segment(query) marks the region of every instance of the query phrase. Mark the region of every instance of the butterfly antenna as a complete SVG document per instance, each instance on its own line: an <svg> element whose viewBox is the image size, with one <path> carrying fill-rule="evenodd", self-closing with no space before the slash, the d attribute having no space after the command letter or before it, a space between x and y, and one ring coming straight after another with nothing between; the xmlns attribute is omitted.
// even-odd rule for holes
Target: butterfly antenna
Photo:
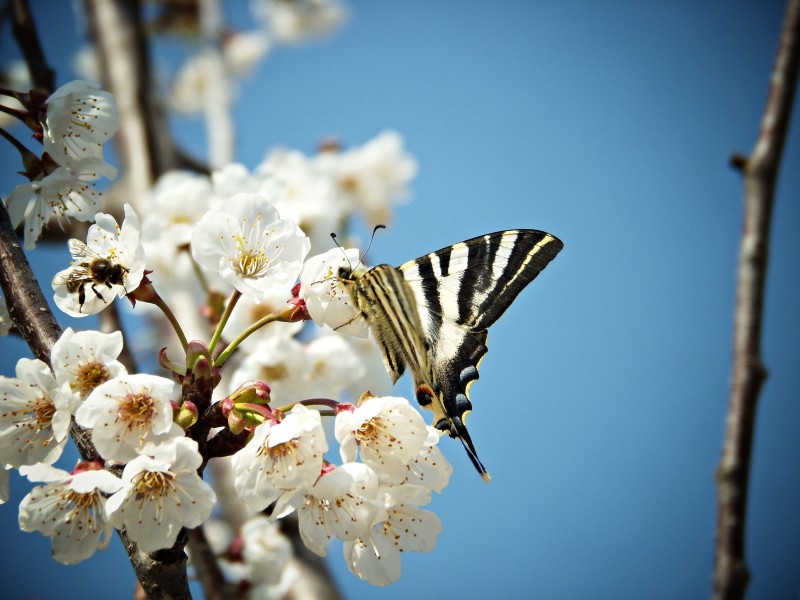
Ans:
<svg viewBox="0 0 800 600"><path fill-rule="evenodd" d="M373 229L370 241L366 250L360 259L358 264L356 265L356 269L361 265L363 261L366 257L370 249L375 237L376 233L379 229L386 229L386 226L382 224L377 224Z"/></svg>
<svg viewBox="0 0 800 600"><path fill-rule="evenodd" d="M330 232L330 236L337 248L339 248L342 252L350 268L351 274L354 270L344 249L339 243L335 232Z"/></svg>

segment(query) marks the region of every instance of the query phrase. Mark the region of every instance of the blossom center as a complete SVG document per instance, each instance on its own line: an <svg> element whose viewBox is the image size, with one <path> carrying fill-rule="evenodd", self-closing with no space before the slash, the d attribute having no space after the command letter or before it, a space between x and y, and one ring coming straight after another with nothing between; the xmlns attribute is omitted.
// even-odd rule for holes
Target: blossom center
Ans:
<svg viewBox="0 0 800 600"><path fill-rule="evenodd" d="M273 382L283 380L288 378L289 374L287 367L283 364L278 364L273 366L265 365L261 366L260 372L264 381Z"/></svg>
<svg viewBox="0 0 800 600"><path fill-rule="evenodd" d="M268 474L271 478L277 474L287 475L295 469L303 464L302 454L299 450L299 440L295 438L271 447L267 446L266 444L259 449L259 454L267 456L271 462Z"/></svg>
<svg viewBox="0 0 800 600"><path fill-rule="evenodd" d="M120 405L119 411L119 415L122 421L127 424L129 430L146 428L154 417L156 411L152 397L146 392L134 394L127 394Z"/></svg>
<svg viewBox="0 0 800 600"><path fill-rule="evenodd" d="M101 508L100 497L99 493L95 490L91 492L84 493L69 489L62 496L63 500L70 505L72 514L96 512Z"/></svg>
<svg viewBox="0 0 800 600"><path fill-rule="evenodd" d="M389 433L380 417L375 417L363 423L355 432L355 437L359 443L365 443L375 442L386 437L390 446L397 441L395 437Z"/></svg>
<svg viewBox="0 0 800 600"><path fill-rule="evenodd" d="M86 396L97 387L111 378L111 375L105 365L99 362L89 362L81 365L78 369L77 375L74 382L70 384L72 390L84 396Z"/></svg>
<svg viewBox="0 0 800 600"><path fill-rule="evenodd" d="M34 402L33 411L37 426L40 430L49 428L51 424L56 411L55 405L48 396L41 396Z"/></svg>
<svg viewBox="0 0 800 600"><path fill-rule="evenodd" d="M135 491L135 497L145 500L169 495L173 493L174 485L174 478L172 474L168 472L158 471L142 471L136 478L133 488Z"/></svg>

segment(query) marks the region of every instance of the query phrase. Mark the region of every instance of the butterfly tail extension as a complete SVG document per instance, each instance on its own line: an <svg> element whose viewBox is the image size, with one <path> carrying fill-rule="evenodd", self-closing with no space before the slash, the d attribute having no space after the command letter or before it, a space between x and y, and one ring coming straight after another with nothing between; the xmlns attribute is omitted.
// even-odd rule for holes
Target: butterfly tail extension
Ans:
<svg viewBox="0 0 800 600"><path fill-rule="evenodd" d="M436 424L437 428L460 440L471 461L483 480L487 483L491 482L491 477L487 470L479 458L466 426L459 416L449 418L449 422L443 420Z"/></svg>

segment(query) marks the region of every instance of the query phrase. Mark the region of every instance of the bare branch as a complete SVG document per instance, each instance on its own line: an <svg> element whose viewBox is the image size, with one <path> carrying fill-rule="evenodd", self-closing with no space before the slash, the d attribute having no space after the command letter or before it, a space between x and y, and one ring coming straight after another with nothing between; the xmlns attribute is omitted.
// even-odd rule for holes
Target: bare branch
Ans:
<svg viewBox="0 0 800 600"><path fill-rule="evenodd" d="M335 585L324 560L309 550L302 540L299 530L299 524L296 513L284 517L281 521L282 530L292 543L294 554L292 561L300 575L288 592L285 600L340 600L341 597Z"/></svg>
<svg viewBox="0 0 800 600"><path fill-rule="evenodd" d="M778 52L770 82L770 88L758 138L750 158L739 156L733 164L742 170L745 195L744 227L740 243L734 330L733 373L722 458L717 473L718 499L718 513L713 597L717 600L743 599L750 579L744 555L748 484L757 402L766 374L760 352L761 333L767 268L771 215L783 148L788 131L800 64L800 0L789 0Z"/></svg>
<svg viewBox="0 0 800 600"><path fill-rule="evenodd" d="M12 321L33 352L34 356L49 365L51 348L61 335L62 331L51 310L33 273L12 226L5 206L0 201L0 282Z"/></svg>
<svg viewBox="0 0 800 600"><path fill-rule="evenodd" d="M219 0L199 0L200 20L204 44L203 50L205 59L203 65L208 83L205 88L204 108L206 123L210 167L219 168L233 161L234 135L231 111L231 84L228 70L223 57L221 44L225 31L221 5Z"/></svg>
<svg viewBox="0 0 800 600"><path fill-rule="evenodd" d="M226 595L226 582L217 560L201 526L188 531L189 541L194 569L202 586L206 600L222 600Z"/></svg>
<svg viewBox="0 0 800 600"><path fill-rule="evenodd" d="M33 84L37 88L52 93L55 88L55 72L48 64L42 50L39 38L27 0L12 0L13 34L25 58Z"/></svg>
<svg viewBox="0 0 800 600"><path fill-rule="evenodd" d="M141 18L140 0L83 0L101 68L103 87L114 93L120 112L120 127L116 139L126 180L128 198L139 198L150 190L153 182L161 173L177 166L178 162L163 112L155 102L151 78L148 45Z"/></svg>
<svg viewBox="0 0 800 600"><path fill-rule="evenodd" d="M0 282L12 321L36 357L49 365L52 347L61 335L62 331L47 303L12 227L4 204L0 201ZM142 583L150 598L190 598L185 571L186 556L179 541L173 549L151 554L140 552L132 540L123 532L119 532L138 578ZM97 453L87 433L73 423L70 432L84 461L97 459ZM170 595L160 595L162 591Z"/></svg>

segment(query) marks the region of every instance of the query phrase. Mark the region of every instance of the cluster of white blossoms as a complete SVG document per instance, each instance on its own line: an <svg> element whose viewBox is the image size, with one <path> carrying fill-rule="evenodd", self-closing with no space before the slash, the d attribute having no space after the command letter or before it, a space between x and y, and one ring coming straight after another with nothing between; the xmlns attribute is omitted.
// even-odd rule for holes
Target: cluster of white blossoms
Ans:
<svg viewBox="0 0 800 600"><path fill-rule="evenodd" d="M159 363L170 377L128 372L119 360L123 335L67 329L53 348L50 366L39 360L20 359L15 378L0 378L0 503L8 497L8 471L15 469L37 484L20 504L20 527L52 537L53 558L64 563L81 562L106 545L113 527L122 531L146 553L174 546L181 530L205 525L210 537L216 536L212 509L231 494L218 494L202 478L208 463L227 471L239 502L222 512L236 511L242 524L212 543L229 578L272 594L289 586L294 576L291 545L274 523L295 512L304 544L322 557L333 539L342 541L346 565L355 575L380 586L400 578L402 552L430 552L442 527L437 515L422 508L447 485L452 469L436 446L440 436L405 399L388 395L389 381L379 352L337 280L340 268L361 265L358 250L331 248L330 231L347 232L355 219L370 225L389 220L392 204L403 199L417 168L395 132L385 132L360 147L344 150L329 142L311 157L294 150L272 150L254 171L234 163L207 176L175 171L160 177L150 196L125 207L122 225L94 203L66 204L57 210L64 216L95 216L85 240L70 239L71 263L51 281L57 308L74 317L98 314L119 298L128 297L138 313L173 328L175 338L159 342ZM49 98L44 132L45 148L72 170L92 162L94 176L115 174L102 158L102 145L117 126L95 127L115 110L111 96L95 90L77 100L86 85L79 81ZM94 454L69 471L56 467L74 423ZM23 210L15 191L8 208L33 220L46 218L32 203ZM323 418L332 418L337 454L323 427ZM304 326L312 320L328 327Z"/></svg>
<svg viewBox="0 0 800 600"><path fill-rule="evenodd" d="M252 0L249 4L253 16L262 26L249 30L226 30L219 40L219 57L208 52L200 45L194 44L194 52L187 57L172 79L169 91L169 107L178 113L191 115L202 112L205 107L206 90L218 83L215 78L220 75L216 62L220 58L226 76L233 80L247 76L266 56L274 45L302 43L329 34L345 21L346 11L340 0ZM229 93L236 94L236 86L232 85Z"/></svg>
<svg viewBox="0 0 800 600"><path fill-rule="evenodd" d="M341 464L337 466L324 459L328 447L319 412L298 403L280 419L271 418L256 427L248 444L233 456L234 489L252 511L267 511L276 519L296 511L302 540L309 549L320 556L326 556L328 544L335 538L344 542L345 562L354 574L377 585L393 584L400 576L400 557L402 552L426 552L433 549L442 527L437 515L419 508L429 502L433 490L440 492L448 481L452 469L437 447L440 433L426 426L420 414L403 398L364 395L357 406L339 403L335 422L335 436L340 445Z"/></svg>
<svg viewBox="0 0 800 600"><path fill-rule="evenodd" d="M90 221L100 209L101 194L94 189L94 182L102 177L113 179L117 170L103 159L103 144L113 136L120 123L115 99L110 93L100 90L98 86L82 81L73 81L58 89L43 102L39 103L31 94L29 112L37 115L39 119L31 119L30 125L35 128L35 137L44 143L41 157L30 156L26 163L26 174L30 181L17 186L5 200L11 223L15 228L24 221L25 249L32 249L51 217L59 219L74 218L80 221Z"/></svg>
<svg viewBox="0 0 800 600"><path fill-rule="evenodd" d="M19 470L33 482L40 483L21 501L19 521L23 531L38 531L52 538L53 559L68 564L80 562L107 545L111 526L124 530L145 552L173 546L181 527L197 527L209 517L217 497L197 472L203 460L196 442L186 436L184 430L173 421L173 408L180 403L180 387L170 379L147 374L129 374L117 359L123 347L122 333L75 332L68 327L53 347L51 358L52 369L40 360L20 359L15 378L0 377L0 463ZM72 418L80 426L89 431L92 444L99 454L97 461L82 462L70 473L52 466L63 452ZM103 468L104 464L125 464L121 479Z"/></svg>

